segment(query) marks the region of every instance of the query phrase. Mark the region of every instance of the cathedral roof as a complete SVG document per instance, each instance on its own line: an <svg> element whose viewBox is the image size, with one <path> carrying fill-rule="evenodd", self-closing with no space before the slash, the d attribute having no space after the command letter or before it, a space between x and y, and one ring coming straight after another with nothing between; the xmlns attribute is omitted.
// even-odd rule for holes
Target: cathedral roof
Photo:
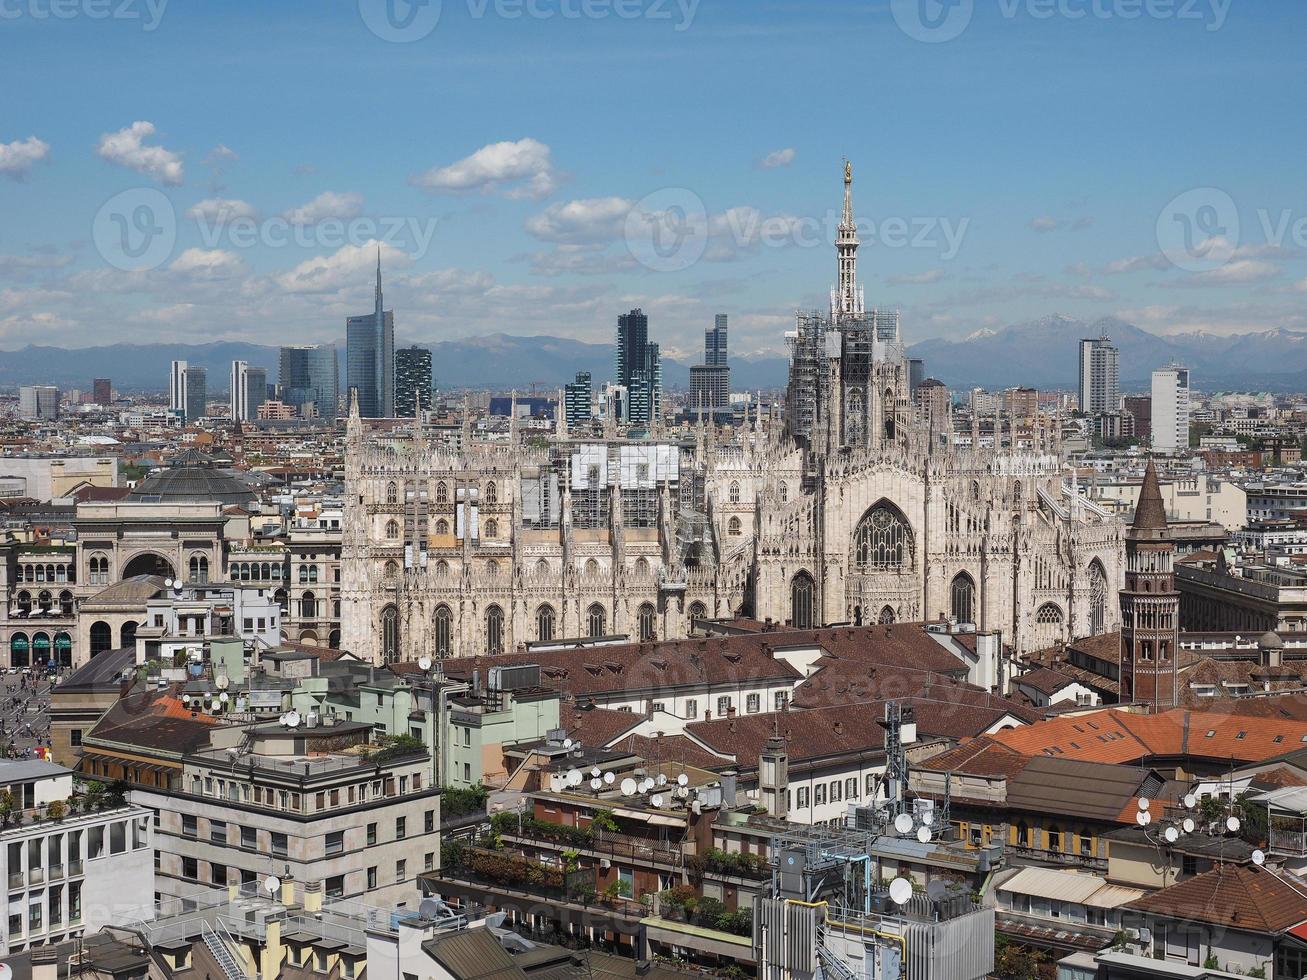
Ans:
<svg viewBox="0 0 1307 980"><path fill-rule="evenodd" d="M1133 527L1137 529L1162 530L1167 527L1167 520L1165 506L1161 495L1159 483L1154 462L1149 460L1134 516Z"/></svg>

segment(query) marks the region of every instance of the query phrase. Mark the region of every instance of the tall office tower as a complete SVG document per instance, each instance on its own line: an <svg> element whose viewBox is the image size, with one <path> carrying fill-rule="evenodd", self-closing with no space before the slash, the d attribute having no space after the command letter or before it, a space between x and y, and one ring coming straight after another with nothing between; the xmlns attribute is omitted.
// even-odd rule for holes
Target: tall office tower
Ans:
<svg viewBox="0 0 1307 980"><path fill-rule="evenodd" d="M326 345L284 346L279 351L279 377L280 401L295 408L301 417L334 421L338 414L339 373L336 349L331 343Z"/></svg>
<svg viewBox="0 0 1307 980"><path fill-rule="evenodd" d="M730 375L727 347L728 318L726 314L717 314L714 327L705 331L705 345L704 364L691 366L690 383L690 412L695 413L702 411L710 415L729 410L730 400Z"/></svg>
<svg viewBox="0 0 1307 980"><path fill-rule="evenodd" d="M565 388L565 417L569 428L588 422L593 418L592 402L593 392L591 372L578 372L573 382L567 384Z"/></svg>
<svg viewBox="0 0 1307 980"><path fill-rule="evenodd" d="M1126 532L1126 561L1125 588L1118 593L1122 616L1119 659L1120 701L1147 705L1155 712L1177 705L1178 626L1180 595L1175 588L1173 563L1175 544L1169 532L1166 514L1154 463L1149 460L1132 525Z"/></svg>
<svg viewBox="0 0 1307 980"><path fill-rule="evenodd" d="M247 361L235 360L231 364L230 383L230 415L233 421L240 422L248 421L256 417L258 403L251 405L250 368Z"/></svg>
<svg viewBox="0 0 1307 980"><path fill-rule="evenodd" d="M19 387L19 406L20 416L27 420L56 420L59 415L60 392L57 387L48 385L30 385Z"/></svg>
<svg viewBox="0 0 1307 980"><path fill-rule="evenodd" d="M93 380L93 390L92 399L94 403L103 406L107 406L111 404L112 400L112 390L111 379L105 378L97 378Z"/></svg>
<svg viewBox="0 0 1307 980"><path fill-rule="evenodd" d="M169 411L184 418L187 406L186 399L186 373L188 365L186 360L173 360L170 367L169 386Z"/></svg>
<svg viewBox="0 0 1307 980"><path fill-rule="evenodd" d="M1173 364L1154 371L1152 375L1151 418L1152 445L1155 452L1173 454L1186 449L1189 443L1190 393L1190 374L1187 368Z"/></svg>
<svg viewBox="0 0 1307 980"><path fill-rule="evenodd" d="M1079 390L1080 410L1088 415L1119 410L1119 385L1119 351L1106 335L1097 338L1081 339L1079 354Z"/></svg>
<svg viewBox="0 0 1307 980"><path fill-rule="evenodd" d="M188 422L200 419L207 415L207 370L199 366L187 366L185 370L185 418Z"/></svg>
<svg viewBox="0 0 1307 980"><path fill-rule="evenodd" d="M662 384L659 345L648 342L648 318L640 308L618 317L616 362L617 372L616 383L627 388L629 400L628 423L634 426L647 426L662 414Z"/></svg>
<svg viewBox="0 0 1307 980"><path fill-rule="evenodd" d="M431 350L416 346L397 351L395 361L395 417L416 418L421 411L429 411L431 407L432 381L432 359Z"/></svg>
<svg viewBox="0 0 1307 980"><path fill-rule="evenodd" d="M1146 440L1151 438L1152 400L1151 396L1128 396L1123 397L1123 412L1133 418L1133 435L1141 440Z"/></svg>
<svg viewBox="0 0 1307 980"><path fill-rule="evenodd" d="M346 327L347 346L346 367L348 389L357 391L361 418L389 418L395 416L395 363L393 311L383 311L380 249L378 249L374 309L371 314L348 317Z"/></svg>
<svg viewBox="0 0 1307 980"><path fill-rule="evenodd" d="M915 395L916 390L925 379L924 360L920 358L912 358L908 360L909 374L909 396L911 397Z"/></svg>

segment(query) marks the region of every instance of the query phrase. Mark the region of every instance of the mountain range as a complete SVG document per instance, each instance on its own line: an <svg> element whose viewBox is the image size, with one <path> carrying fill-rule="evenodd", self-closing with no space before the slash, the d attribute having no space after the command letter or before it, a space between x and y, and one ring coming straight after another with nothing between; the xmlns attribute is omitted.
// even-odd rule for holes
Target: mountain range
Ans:
<svg viewBox="0 0 1307 980"><path fill-rule="evenodd" d="M1146 390L1152 369L1174 362L1190 367L1196 390L1230 390L1307 391L1307 333L1279 329L1239 335L1196 333L1160 336L1113 317L1090 322L1055 315L997 330L983 330L959 340L929 339L909 347L910 356L924 358L926 375L940 379L957 392L978 386L990 389L1020 384L1043 388L1074 388L1078 379L1077 354L1079 339L1107 334L1120 349L1122 391ZM208 368L210 394L215 397L226 391L231 360L240 359L268 370L270 381L276 378L278 348L239 342L216 342L202 345L122 344L70 349L36 346L0 353L0 389L34 382L89 389L93 377L110 377L119 391L165 390L170 361L177 357ZM613 347L550 336L526 337L498 333L430 344L437 388L556 389L580 371L590 371L597 384L613 375ZM732 387L741 390L782 387L786 381L787 359L780 355L732 356ZM664 385L671 390L688 388L689 365L667 357L663 363ZM340 350L342 386L345 378L342 346Z"/></svg>

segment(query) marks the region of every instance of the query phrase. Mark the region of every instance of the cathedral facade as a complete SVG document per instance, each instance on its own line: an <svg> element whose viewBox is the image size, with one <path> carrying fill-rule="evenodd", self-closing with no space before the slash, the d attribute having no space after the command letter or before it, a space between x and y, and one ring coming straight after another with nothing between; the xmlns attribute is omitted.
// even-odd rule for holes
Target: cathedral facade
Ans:
<svg viewBox="0 0 1307 980"><path fill-rule="evenodd" d="M685 637L694 618L745 615L806 628L822 624L946 620L998 633L1019 652L1117 629L1120 611L1114 599L1123 577L1124 526L1064 482L1059 420L1045 417L1023 432L999 419L985 445L974 421L969 439L953 431L952 420L915 410L897 312L867 311L857 282L851 170L846 163L844 214L837 237L838 277L827 313L801 313L787 338L792 361L784 407L731 431L709 424L667 433L657 419L648 438L626 439L610 428L602 438L570 434L564 419L547 446L521 447L514 428L507 445L476 443L466 420L459 449L436 443L421 429L367 440L356 409L348 420L345 509L341 559L341 646L375 662L504 652L573 638L624 637L639 641Z"/></svg>

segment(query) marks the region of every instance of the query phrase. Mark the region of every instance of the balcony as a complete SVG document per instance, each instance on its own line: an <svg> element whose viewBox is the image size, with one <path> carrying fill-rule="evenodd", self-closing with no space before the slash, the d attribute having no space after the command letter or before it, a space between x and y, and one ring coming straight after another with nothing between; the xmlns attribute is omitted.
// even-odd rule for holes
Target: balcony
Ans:
<svg viewBox="0 0 1307 980"><path fill-rule="evenodd" d="M45 879L44 869L40 868L31 868L28 872L27 877L29 885L38 885L43 883Z"/></svg>
<svg viewBox="0 0 1307 980"><path fill-rule="evenodd" d="M26 883L25 874L21 871L11 872L8 876L8 888L11 890L19 890L24 888Z"/></svg>
<svg viewBox="0 0 1307 980"><path fill-rule="evenodd" d="M72 860L67 863L69 877L75 877L82 876L84 871L83 864L83 860Z"/></svg>
<svg viewBox="0 0 1307 980"><path fill-rule="evenodd" d="M48 880L52 882L62 879L65 874L65 869L63 863L49 865L48 871Z"/></svg>

